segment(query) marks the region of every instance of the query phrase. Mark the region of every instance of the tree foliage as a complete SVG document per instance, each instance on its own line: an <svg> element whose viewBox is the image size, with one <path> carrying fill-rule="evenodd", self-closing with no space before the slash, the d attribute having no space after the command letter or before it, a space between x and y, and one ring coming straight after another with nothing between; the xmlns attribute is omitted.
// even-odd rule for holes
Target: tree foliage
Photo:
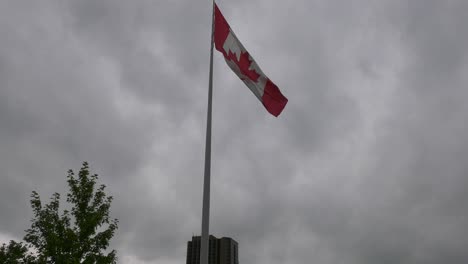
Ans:
<svg viewBox="0 0 468 264"><path fill-rule="evenodd" d="M8 245L4 244L0 247L0 263L5 264L11 264L24 263L26 264L35 263L35 259L33 255L32 254L28 252L28 247L22 243L14 242L16 241L11 240Z"/></svg>
<svg viewBox="0 0 468 264"><path fill-rule="evenodd" d="M11 249L6 249L5 252L9 253L10 258L18 256L24 262L11 262L15 263L41 263L91 264L96 263L102 264L115 263L117 259L115 250L106 253L110 240L113 236L118 226L118 219L110 219L109 212L113 197L105 194L105 185L97 185L98 174L90 174L88 163L84 162L77 176L72 170L68 171L67 181L69 186L69 190L66 200L72 209L60 211L60 193L54 193L47 204L43 204L38 193L34 190L31 195L31 204L34 216L31 220L31 228L27 229L24 239L35 253L34 259L27 260L35 262L25 262L27 255L27 250L25 246L17 243L12 245Z"/></svg>

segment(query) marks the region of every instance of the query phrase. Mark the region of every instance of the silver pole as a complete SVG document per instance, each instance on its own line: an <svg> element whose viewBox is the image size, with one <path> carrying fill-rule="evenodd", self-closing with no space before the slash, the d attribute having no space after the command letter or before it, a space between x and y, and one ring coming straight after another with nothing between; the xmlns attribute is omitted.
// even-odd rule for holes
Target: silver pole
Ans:
<svg viewBox="0 0 468 264"><path fill-rule="evenodd" d="M212 115L212 111L213 75L213 63L214 31L214 9L215 1L213 0L212 3L212 22L211 39L210 58L209 81L208 99L207 120L206 136L205 155L204 180L203 191L202 225L201 243L200 254L200 264L208 264L209 246L209 222L210 200L210 179L211 157L211 137Z"/></svg>

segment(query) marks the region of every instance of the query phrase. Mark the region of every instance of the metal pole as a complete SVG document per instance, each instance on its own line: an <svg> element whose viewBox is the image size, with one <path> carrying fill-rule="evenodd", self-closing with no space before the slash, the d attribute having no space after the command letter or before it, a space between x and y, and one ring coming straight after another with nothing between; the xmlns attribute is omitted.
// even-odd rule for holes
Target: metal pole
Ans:
<svg viewBox="0 0 468 264"><path fill-rule="evenodd" d="M215 2L216 1L212 0L212 22L211 39L210 57L209 80L208 100L207 117L206 139L205 152L204 182L203 189L202 225L201 241L200 256L200 264L208 264L209 246L209 222L210 200L210 180L211 158L211 133L212 115L212 111L213 69L214 26L214 10Z"/></svg>

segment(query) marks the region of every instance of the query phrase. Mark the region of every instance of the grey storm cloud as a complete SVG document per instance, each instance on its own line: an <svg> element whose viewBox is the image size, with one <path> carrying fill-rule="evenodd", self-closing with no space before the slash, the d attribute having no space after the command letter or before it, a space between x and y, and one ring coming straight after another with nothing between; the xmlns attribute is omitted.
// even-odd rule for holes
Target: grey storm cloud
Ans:
<svg viewBox="0 0 468 264"><path fill-rule="evenodd" d="M231 236L239 242L240 263L467 263L468 181L467 86L468 2L462 1L220 1L219 6L239 38L263 70L290 100L280 118L273 118L227 66L219 53L214 56L214 89L211 232L218 236ZM68 169L78 169L82 161L87 160L115 199L110 213L120 220L120 227L113 242L122 263L184 263L187 240L200 233L202 188L210 26L210 1L36 1L0 0L0 228L0 239L21 239L32 215L29 205L29 193L36 189L45 200L55 191L66 192L65 176Z"/></svg>

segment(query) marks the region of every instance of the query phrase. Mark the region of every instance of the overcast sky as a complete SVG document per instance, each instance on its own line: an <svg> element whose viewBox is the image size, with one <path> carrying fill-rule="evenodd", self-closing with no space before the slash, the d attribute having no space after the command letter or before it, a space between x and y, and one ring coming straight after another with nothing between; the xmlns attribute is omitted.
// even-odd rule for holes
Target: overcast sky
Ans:
<svg viewBox="0 0 468 264"><path fill-rule="evenodd" d="M266 74L279 86L289 102L279 118L271 117L256 98L226 65L220 53L216 52L214 59L214 86L211 233L217 236L229 236L238 241L240 263L283 264L468 263L468 15L468 1L415 1L221 0L219 6L238 37ZM0 0L0 242L22 238L32 216L28 197L36 189L46 201L54 191L66 194L66 170L79 168L86 159L114 199L110 214L121 222L111 245L116 249L121 263L185 263L186 242L201 231L201 208L211 17L211 1L175 0L56 0L44 1Z"/></svg>

